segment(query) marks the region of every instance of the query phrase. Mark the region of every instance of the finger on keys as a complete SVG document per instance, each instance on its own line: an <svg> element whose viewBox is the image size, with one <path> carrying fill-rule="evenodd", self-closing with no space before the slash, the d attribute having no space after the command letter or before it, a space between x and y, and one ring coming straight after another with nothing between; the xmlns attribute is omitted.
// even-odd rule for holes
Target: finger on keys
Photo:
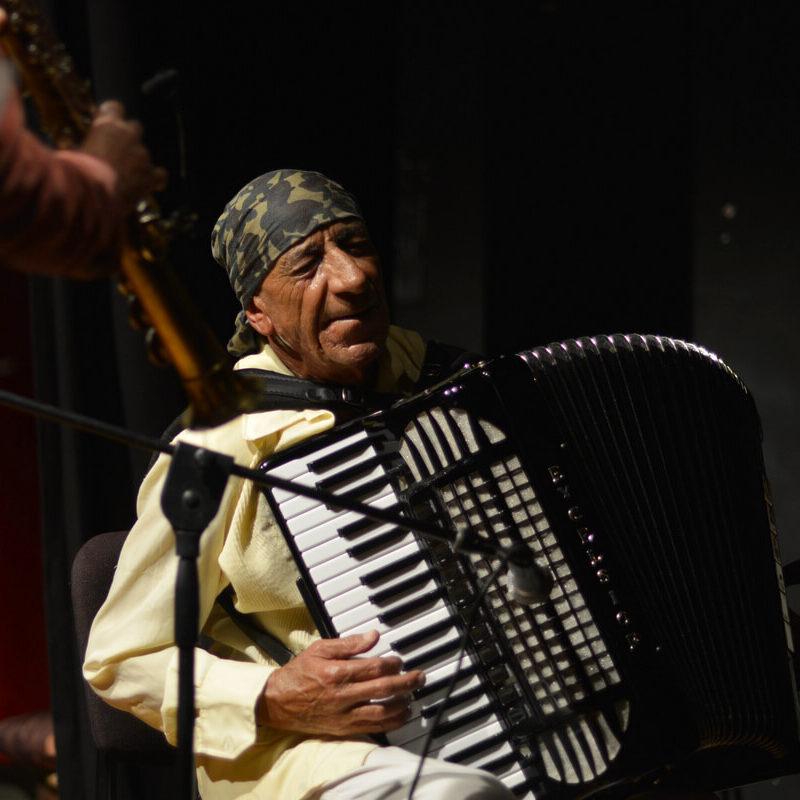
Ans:
<svg viewBox="0 0 800 800"><path fill-rule="evenodd" d="M338 689L341 700L345 705L353 707L372 702L396 700L407 704L413 692L425 684L425 676L421 671L416 670L411 672L386 675L378 678L363 680L355 679L352 675L346 683L340 684Z"/></svg>
<svg viewBox="0 0 800 800"><path fill-rule="evenodd" d="M347 659L368 652L378 642L379 634L376 630L330 639L321 639L314 643L316 655L324 658L339 659Z"/></svg>
<svg viewBox="0 0 800 800"><path fill-rule="evenodd" d="M403 698L395 699L361 705L353 709L354 723L359 727L369 728L373 731L389 731L400 727L407 721L411 714L410 706L407 700Z"/></svg>

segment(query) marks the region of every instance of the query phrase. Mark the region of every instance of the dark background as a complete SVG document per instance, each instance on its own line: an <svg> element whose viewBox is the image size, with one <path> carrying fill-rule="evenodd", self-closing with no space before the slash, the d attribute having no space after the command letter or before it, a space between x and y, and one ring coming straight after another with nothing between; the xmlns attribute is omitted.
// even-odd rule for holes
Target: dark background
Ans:
<svg viewBox="0 0 800 800"><path fill-rule="evenodd" d="M797 339L798 75L797 37L800 14L794 4L747 1L604 4L559 2L507 3L311 3L61 0L49 6L52 22L100 99L116 97L144 122L152 154L171 171L171 187L158 199L166 215L182 207L198 213L197 238L174 242L171 265L221 341L228 337L236 305L223 272L210 258L208 235L225 202L251 177L281 166L321 170L357 194L381 251L395 322L494 355L580 335L638 331L699 340L731 363L756 393L767 433L765 446L786 556L799 556L794 494L800 470L795 414L798 353ZM90 535L132 524L135 490L149 456L78 433L40 425L37 462L32 463L33 426L2 409L0 419L21 441L4 446L4 471L27 477L19 488L7 483L7 507L26 510L2 534L8 541L27 540L28 573L37 570L39 526L43 534L50 676L62 758L62 797L90 797L91 757L79 746L85 738L75 654L68 630L67 569L77 547ZM124 304L112 284L32 280L5 275L4 311L14 345L1 385L149 434L158 434L185 403L173 373L149 366L140 334L130 329ZM141 86L168 69L178 77L147 96ZM751 790L753 797L789 797L785 783ZM7 586L38 598L35 581L22 587L17 569ZM26 636L35 639L41 614L32 601ZM41 637L24 648L42 660ZM29 519L37 503L41 491L41 520Z"/></svg>

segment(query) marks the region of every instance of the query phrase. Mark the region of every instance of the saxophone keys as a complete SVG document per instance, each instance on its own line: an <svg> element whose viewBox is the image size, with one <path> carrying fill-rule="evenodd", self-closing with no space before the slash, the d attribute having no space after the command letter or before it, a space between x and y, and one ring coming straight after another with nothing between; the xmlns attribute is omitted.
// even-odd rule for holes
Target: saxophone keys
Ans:
<svg viewBox="0 0 800 800"><path fill-rule="evenodd" d="M121 287L125 296L130 324L135 330L142 331L152 327L151 324L137 295L129 290L128 287Z"/></svg>
<svg viewBox="0 0 800 800"><path fill-rule="evenodd" d="M155 365L161 367L165 367L170 365L171 361L155 328L149 327L145 334L145 342L148 359Z"/></svg>

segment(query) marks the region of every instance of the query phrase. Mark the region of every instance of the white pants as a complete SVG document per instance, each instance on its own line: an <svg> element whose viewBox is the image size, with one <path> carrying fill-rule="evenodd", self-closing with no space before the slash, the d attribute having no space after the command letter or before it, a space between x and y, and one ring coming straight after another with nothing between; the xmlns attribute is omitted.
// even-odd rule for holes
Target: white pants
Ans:
<svg viewBox="0 0 800 800"><path fill-rule="evenodd" d="M372 752L366 759L363 767L338 780L329 783L307 795L303 800L408 800L408 794L419 764L418 757L397 747L381 747ZM426 759L421 777L414 791L413 800L516 800L515 796L495 777L483 771L434 759Z"/></svg>

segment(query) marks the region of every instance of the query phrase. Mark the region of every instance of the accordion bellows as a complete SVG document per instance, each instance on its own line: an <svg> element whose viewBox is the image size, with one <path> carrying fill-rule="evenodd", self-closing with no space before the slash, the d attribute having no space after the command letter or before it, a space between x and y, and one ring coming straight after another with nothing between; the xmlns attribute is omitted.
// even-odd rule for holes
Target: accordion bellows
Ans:
<svg viewBox="0 0 800 800"><path fill-rule="evenodd" d="M773 514L763 465L760 424L752 398L743 383L719 358L695 345L662 337L617 335L567 341L474 365L422 394L309 441L265 463L265 472L320 488L435 524L469 544L470 537L508 547L523 542L554 581L547 600L527 607L511 601L505 576L491 578L495 563L386 524L274 490L267 493L301 569L305 594L322 630L333 636L377 627L383 633L378 647L426 670L429 681L413 702L414 718L388 740L419 753L435 721L430 753L492 770L520 796L547 800L578 797L633 783L720 789L790 773L800 768L796 685L791 665L792 645ZM459 645L466 630L467 653L458 661ZM475 609L483 583L492 581Z"/></svg>

